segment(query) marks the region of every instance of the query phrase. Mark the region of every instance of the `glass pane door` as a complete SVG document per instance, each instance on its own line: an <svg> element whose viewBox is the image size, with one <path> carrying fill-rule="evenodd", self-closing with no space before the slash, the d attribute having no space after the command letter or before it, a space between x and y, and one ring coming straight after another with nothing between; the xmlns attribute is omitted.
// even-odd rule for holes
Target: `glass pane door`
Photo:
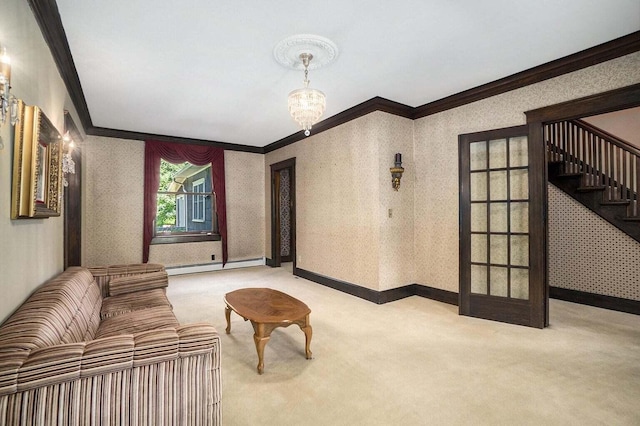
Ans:
<svg viewBox="0 0 640 426"><path fill-rule="evenodd" d="M532 237L530 188L539 182L532 182L530 155L533 148L529 146L526 126L460 136L461 210L461 263L460 314L468 315L528 325L531 314L530 292L532 287L530 242ZM539 179L540 173L534 173L533 180Z"/></svg>

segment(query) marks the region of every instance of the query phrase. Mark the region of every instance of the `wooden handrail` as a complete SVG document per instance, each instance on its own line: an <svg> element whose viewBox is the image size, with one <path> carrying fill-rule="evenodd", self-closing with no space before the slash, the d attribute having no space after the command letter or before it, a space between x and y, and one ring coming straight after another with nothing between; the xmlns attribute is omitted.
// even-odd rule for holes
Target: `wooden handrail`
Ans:
<svg viewBox="0 0 640 426"><path fill-rule="evenodd" d="M580 119L571 120L569 121L580 127L584 128L583 129L592 133L623 149L632 153L635 155L640 157L640 150L636 147L628 142L623 140L616 136L607 132L584 121Z"/></svg>
<svg viewBox="0 0 640 426"><path fill-rule="evenodd" d="M627 142L607 132L581 120L567 120L544 125L549 152L554 154L554 159L562 158L564 165L564 173L584 173L583 187L604 187L603 197L605 202L615 202L622 201L630 203L627 213L628 217L640 217L640 150Z"/></svg>

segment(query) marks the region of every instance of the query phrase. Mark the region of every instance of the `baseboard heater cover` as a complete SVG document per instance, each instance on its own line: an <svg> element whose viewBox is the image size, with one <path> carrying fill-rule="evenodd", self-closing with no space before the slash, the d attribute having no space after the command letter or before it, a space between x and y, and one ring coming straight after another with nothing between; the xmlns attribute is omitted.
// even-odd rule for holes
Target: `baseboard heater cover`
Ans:
<svg viewBox="0 0 640 426"><path fill-rule="evenodd" d="M166 271L169 276L203 272L207 272L221 270L223 269L222 262L211 262L213 263L187 265L171 266L166 267ZM265 265L265 257L261 258L229 261L228 261L224 267L225 270L230 269L243 268L248 267L261 266Z"/></svg>

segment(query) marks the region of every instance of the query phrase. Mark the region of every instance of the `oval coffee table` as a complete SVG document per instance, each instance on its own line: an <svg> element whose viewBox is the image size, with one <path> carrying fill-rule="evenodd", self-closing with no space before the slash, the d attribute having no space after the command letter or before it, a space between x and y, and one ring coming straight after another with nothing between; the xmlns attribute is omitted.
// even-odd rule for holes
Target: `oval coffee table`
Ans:
<svg viewBox="0 0 640 426"><path fill-rule="evenodd" d="M251 321L255 333L254 339L259 361L257 367L258 373L262 374L264 370L264 348L269 340L271 332L278 327L287 327L292 324L297 324L305 334L305 351L307 359L311 359L310 343L312 336L312 328L308 321L311 311L308 306L299 300L282 292L267 288L246 288L233 291L225 295L224 300L226 304L225 313L227 324L226 333L231 334L230 314L232 310L246 320Z"/></svg>

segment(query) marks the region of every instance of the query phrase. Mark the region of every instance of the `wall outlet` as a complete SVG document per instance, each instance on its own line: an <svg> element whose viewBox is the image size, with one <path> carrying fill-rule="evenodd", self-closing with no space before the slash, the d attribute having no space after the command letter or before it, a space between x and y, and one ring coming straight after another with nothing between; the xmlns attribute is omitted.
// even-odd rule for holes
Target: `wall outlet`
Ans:
<svg viewBox="0 0 640 426"><path fill-rule="evenodd" d="M211 256L211 260L215 260L215 254L212 254Z"/></svg>
<svg viewBox="0 0 640 426"><path fill-rule="evenodd" d="M388 218L392 218L393 214L391 207L389 210L388 208Z"/></svg>

